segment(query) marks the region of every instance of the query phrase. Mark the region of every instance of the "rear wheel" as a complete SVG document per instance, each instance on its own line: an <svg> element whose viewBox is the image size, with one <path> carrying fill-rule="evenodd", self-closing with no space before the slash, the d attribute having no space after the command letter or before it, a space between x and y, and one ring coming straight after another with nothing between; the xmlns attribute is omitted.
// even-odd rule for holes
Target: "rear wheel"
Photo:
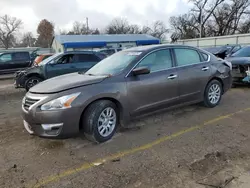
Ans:
<svg viewBox="0 0 250 188"><path fill-rule="evenodd" d="M213 80L211 81L210 81L205 90L204 97L204 105L207 107L212 108L218 105L220 102L222 95L222 87L221 83L217 80Z"/></svg>
<svg viewBox="0 0 250 188"><path fill-rule="evenodd" d="M42 79L36 76L32 76L28 78L25 83L25 87L26 91L29 91L30 88L39 83L43 80Z"/></svg>
<svg viewBox="0 0 250 188"><path fill-rule="evenodd" d="M115 133L118 123L118 110L115 104L112 102L108 100L101 100L95 102L89 106L83 115L82 124L83 131L87 139L99 143L104 142L112 138Z"/></svg>

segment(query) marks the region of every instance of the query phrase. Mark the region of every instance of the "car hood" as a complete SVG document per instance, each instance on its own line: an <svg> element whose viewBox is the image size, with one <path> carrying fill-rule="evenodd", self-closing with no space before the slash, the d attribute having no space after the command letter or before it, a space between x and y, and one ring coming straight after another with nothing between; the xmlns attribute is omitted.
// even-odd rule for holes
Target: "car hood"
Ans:
<svg viewBox="0 0 250 188"><path fill-rule="evenodd" d="M244 65L245 64L247 64L245 65L250 64L250 57L234 57L232 56L225 59L235 65L239 64L243 64Z"/></svg>
<svg viewBox="0 0 250 188"><path fill-rule="evenodd" d="M68 90L74 88L83 86L88 85L99 83L103 81L104 79L108 77L109 76L95 76L76 73L70 73L72 74L67 74L49 79L42 82L38 84L31 88L29 92L34 93L47 94L52 93L56 93L62 91Z"/></svg>
<svg viewBox="0 0 250 188"><path fill-rule="evenodd" d="M29 67L24 70L20 70L16 72L18 73L22 72L23 73L35 72L40 69L39 68L38 66L31 66L33 67Z"/></svg>

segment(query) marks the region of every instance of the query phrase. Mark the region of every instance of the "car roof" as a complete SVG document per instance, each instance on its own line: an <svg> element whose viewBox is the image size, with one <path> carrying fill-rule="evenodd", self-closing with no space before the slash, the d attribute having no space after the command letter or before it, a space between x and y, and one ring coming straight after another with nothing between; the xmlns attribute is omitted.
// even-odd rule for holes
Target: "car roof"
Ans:
<svg viewBox="0 0 250 188"><path fill-rule="evenodd" d="M172 44L160 44L158 45L150 45L142 46L134 47L127 49L123 50L126 51L136 51L145 52L154 50L164 48L182 47L191 48L198 49L198 48L191 46L186 45Z"/></svg>
<svg viewBox="0 0 250 188"><path fill-rule="evenodd" d="M98 53L100 52L90 51L67 51L63 53L66 54L91 54Z"/></svg>
<svg viewBox="0 0 250 188"><path fill-rule="evenodd" d="M38 56L44 56L53 55L53 53L47 53L43 54L39 54Z"/></svg>
<svg viewBox="0 0 250 188"><path fill-rule="evenodd" d="M0 54L4 54L9 53L7 54L12 53L30 53L27 51L3 51L5 52L1 52Z"/></svg>

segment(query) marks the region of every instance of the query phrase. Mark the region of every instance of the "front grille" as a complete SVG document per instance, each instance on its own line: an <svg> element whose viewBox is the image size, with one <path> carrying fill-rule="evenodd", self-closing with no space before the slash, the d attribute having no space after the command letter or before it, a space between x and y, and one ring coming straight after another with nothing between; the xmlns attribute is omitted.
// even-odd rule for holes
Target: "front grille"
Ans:
<svg viewBox="0 0 250 188"><path fill-rule="evenodd" d="M40 100L41 99L28 98L30 97L25 97L23 105L23 108L27 111L28 111L30 106L31 106Z"/></svg>

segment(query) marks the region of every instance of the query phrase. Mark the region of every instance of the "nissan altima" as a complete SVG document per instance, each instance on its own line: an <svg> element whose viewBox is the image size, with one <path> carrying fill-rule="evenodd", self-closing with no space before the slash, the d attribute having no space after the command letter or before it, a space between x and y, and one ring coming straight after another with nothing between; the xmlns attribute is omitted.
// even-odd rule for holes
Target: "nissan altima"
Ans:
<svg viewBox="0 0 250 188"><path fill-rule="evenodd" d="M22 104L22 113L24 125L27 131L31 134L37 135L41 137L58 138L70 137L76 135L80 132L84 133L88 139L97 142L104 142L112 138L115 133L118 126L126 126L131 119L138 118L151 113L165 109L203 102L204 105L211 108L216 106L220 103L222 96L231 86L232 80L231 71L232 67L231 63L225 60L219 59L210 53L194 47L178 45L153 45L132 48L116 53L101 61L85 73L81 72L68 74L50 79L40 83L31 88L24 98Z"/></svg>

